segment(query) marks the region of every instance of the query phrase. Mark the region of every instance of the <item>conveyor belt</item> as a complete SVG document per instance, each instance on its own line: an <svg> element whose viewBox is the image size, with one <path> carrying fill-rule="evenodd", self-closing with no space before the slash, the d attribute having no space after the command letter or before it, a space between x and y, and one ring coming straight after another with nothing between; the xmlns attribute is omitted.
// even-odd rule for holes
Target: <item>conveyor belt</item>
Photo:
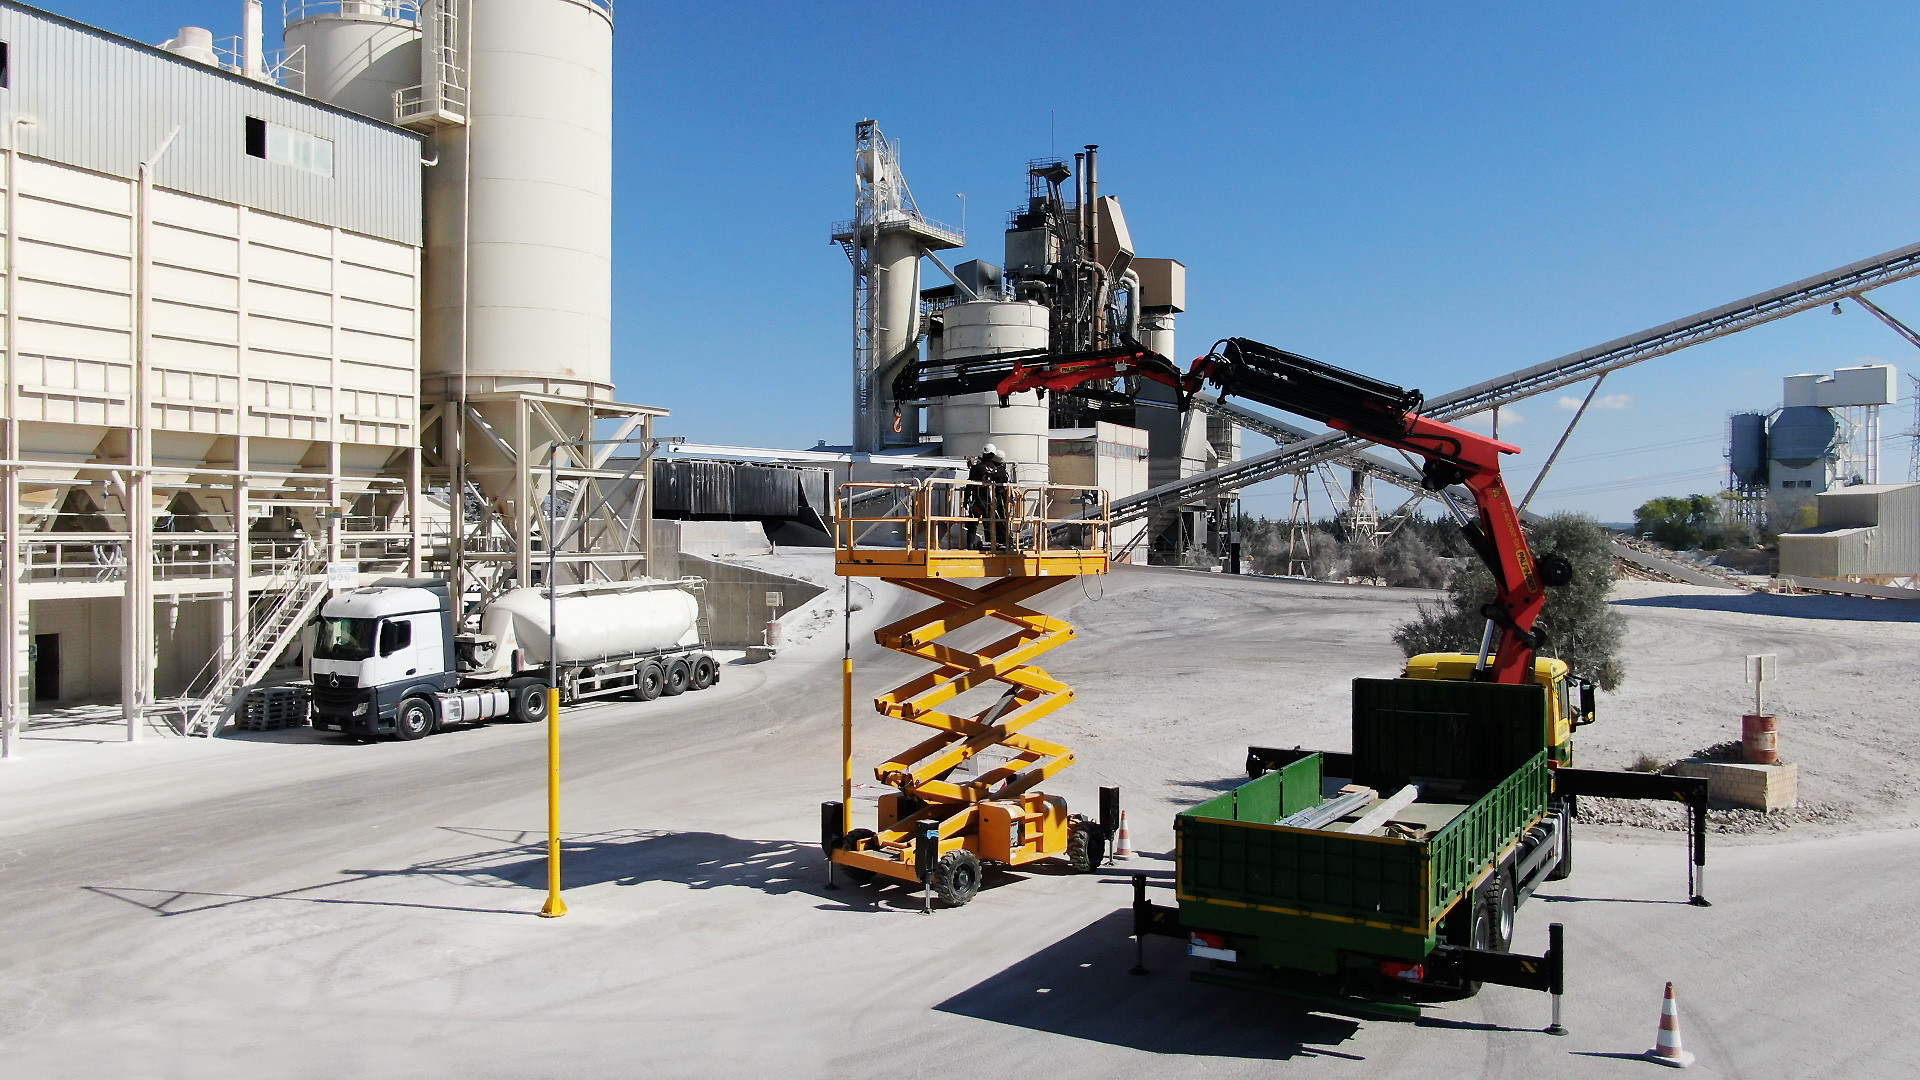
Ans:
<svg viewBox="0 0 1920 1080"><path fill-rule="evenodd" d="M1436 419L1452 420L1553 390L1633 364L1865 292L1920 274L1920 244L1914 244L1756 295L1428 400L1422 414ZM1135 519L1160 506L1210 497L1220 491L1238 489L1335 458L1351 457L1367 440L1328 432L1114 501L1112 521L1116 524Z"/></svg>

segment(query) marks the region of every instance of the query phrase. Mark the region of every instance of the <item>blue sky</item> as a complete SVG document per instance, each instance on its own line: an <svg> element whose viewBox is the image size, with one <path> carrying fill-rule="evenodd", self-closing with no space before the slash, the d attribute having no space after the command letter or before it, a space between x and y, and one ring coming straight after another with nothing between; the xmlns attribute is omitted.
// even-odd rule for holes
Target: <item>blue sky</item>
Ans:
<svg viewBox="0 0 1920 1080"><path fill-rule="evenodd" d="M965 191L972 256L999 262L1004 214L1022 199L1027 159L1100 143L1102 192L1121 197L1140 253L1187 263L1190 309L1179 321L1182 361L1223 335L1249 336L1434 395L1920 240L1912 42L1920 39L1920 5L1167 3L624 3L617 4L615 375L620 399L671 407L664 431L702 441L784 446L845 441L849 426L850 270L827 225L850 214L852 125L869 115L903 145L904 169L925 212L955 222ZM1920 373L1912 348L1851 306L1843 316L1808 313L1614 374L1604 390L1618 406L1589 413L1534 505L1623 521L1647 497L1715 490L1723 482L1725 414L1778 405L1781 376L1881 360ZM239 1L42 0L53 11L154 43L186 23L237 33ZM1570 417L1550 394L1503 414L1502 435L1526 448L1508 472L1522 490ZM1886 411L1882 479L1906 479L1911 402ZM1920 324L1920 284L1900 283L1873 294L1883 307ZM1248 494L1248 511L1284 517L1287 491L1271 484Z"/></svg>

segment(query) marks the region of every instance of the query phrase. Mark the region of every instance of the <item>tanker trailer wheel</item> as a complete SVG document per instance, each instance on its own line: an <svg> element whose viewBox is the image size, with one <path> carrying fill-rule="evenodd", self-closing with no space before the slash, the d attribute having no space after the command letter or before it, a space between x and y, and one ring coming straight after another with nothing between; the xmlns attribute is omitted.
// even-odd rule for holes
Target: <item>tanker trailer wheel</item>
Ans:
<svg viewBox="0 0 1920 1080"><path fill-rule="evenodd" d="M933 887L936 896L948 906L962 906L974 898L980 887L983 870L979 858L971 851L961 849L949 853L940 859L934 870Z"/></svg>
<svg viewBox="0 0 1920 1080"><path fill-rule="evenodd" d="M1069 819L1067 851L1070 864L1074 871L1081 873L1095 873L1106 859L1106 834L1098 823L1082 815L1075 815Z"/></svg>
<svg viewBox="0 0 1920 1080"><path fill-rule="evenodd" d="M712 655L700 654L692 663L690 689L703 690L716 684L719 679L719 667Z"/></svg>
<svg viewBox="0 0 1920 1080"><path fill-rule="evenodd" d="M435 725L434 711L428 702L418 697L408 697L400 702L396 711L394 730L396 738L403 741L415 741L432 733Z"/></svg>
<svg viewBox="0 0 1920 1080"><path fill-rule="evenodd" d="M666 696L679 695L687 690L691 681L691 665L683 658L675 658L667 665L662 693Z"/></svg>
<svg viewBox="0 0 1920 1080"><path fill-rule="evenodd" d="M642 665L636 674L632 694L639 701L650 701L659 697L662 693L665 681L665 674L660 664L651 660Z"/></svg>
<svg viewBox="0 0 1920 1080"><path fill-rule="evenodd" d="M876 835L872 830L862 829L854 829L845 835L841 843L842 850L860 850L864 844L875 839ZM840 870L854 884L862 886L873 884L877 877L877 872L869 869L841 865Z"/></svg>
<svg viewBox="0 0 1920 1080"><path fill-rule="evenodd" d="M548 688L542 683L535 681L525 681L512 691L512 715L515 720L522 723L537 723L547 719L548 703Z"/></svg>

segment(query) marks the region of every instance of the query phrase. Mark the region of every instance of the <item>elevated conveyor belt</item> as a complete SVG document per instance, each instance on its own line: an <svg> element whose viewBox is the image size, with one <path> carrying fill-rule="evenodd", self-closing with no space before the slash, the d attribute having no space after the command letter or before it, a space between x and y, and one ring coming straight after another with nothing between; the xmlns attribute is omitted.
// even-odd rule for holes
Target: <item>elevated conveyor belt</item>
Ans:
<svg viewBox="0 0 1920 1080"><path fill-rule="evenodd" d="M1427 400L1421 414L1434 419L1453 420L1542 393L1823 305L1920 274L1920 244L1914 244L1719 307ZM1350 457L1368 441L1337 432L1319 435L1114 501L1112 521L1117 524L1141 517L1154 508L1212 496L1221 491L1241 488L1329 460Z"/></svg>

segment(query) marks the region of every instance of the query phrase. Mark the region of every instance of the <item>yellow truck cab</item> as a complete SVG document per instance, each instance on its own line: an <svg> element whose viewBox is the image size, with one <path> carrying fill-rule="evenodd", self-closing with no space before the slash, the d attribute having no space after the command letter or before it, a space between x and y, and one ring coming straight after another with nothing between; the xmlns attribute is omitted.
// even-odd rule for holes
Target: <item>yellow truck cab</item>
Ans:
<svg viewBox="0 0 1920 1080"><path fill-rule="evenodd" d="M1592 723L1595 717L1594 683L1572 675L1569 666L1561 659L1541 657L1534 662L1535 680L1547 690L1547 712L1543 736L1555 765L1572 765L1571 735L1574 728ZM1472 681L1479 659L1475 653L1422 653L1409 659L1403 677L1412 679L1458 681Z"/></svg>

